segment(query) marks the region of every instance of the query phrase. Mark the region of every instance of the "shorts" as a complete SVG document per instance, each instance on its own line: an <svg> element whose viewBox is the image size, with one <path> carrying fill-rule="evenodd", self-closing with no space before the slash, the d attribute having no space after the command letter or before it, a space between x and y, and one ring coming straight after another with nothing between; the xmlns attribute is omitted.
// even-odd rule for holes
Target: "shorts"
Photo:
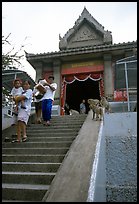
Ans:
<svg viewBox="0 0 139 204"><path fill-rule="evenodd" d="M22 121L27 125L28 120L30 115L30 110L26 111L26 110L21 108L20 110L19 108L18 116L17 117L17 121Z"/></svg>
<svg viewBox="0 0 139 204"><path fill-rule="evenodd" d="M35 102L35 109L36 113L39 112L37 111L42 109L42 101L38 101L40 102Z"/></svg>

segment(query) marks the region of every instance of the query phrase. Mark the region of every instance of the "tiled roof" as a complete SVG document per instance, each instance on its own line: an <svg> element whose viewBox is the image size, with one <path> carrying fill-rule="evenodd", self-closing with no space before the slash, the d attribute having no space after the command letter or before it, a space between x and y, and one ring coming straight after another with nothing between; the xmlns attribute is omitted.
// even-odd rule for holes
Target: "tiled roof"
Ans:
<svg viewBox="0 0 139 204"><path fill-rule="evenodd" d="M137 47L137 41L133 41L131 42L126 42L115 44L107 44L103 45L91 46L76 48L72 48L59 51L43 53L34 54L25 52L26 56L26 57L28 60L31 59L50 58L64 56L79 54L100 52L105 51L110 51L120 49L125 49L129 47L129 48L133 47Z"/></svg>

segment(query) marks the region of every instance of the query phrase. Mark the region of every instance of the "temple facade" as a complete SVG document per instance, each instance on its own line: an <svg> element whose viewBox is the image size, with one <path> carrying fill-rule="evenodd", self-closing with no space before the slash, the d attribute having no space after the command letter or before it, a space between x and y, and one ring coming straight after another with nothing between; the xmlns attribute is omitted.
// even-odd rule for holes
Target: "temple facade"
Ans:
<svg viewBox="0 0 139 204"><path fill-rule="evenodd" d="M85 7L83 11L77 20L72 28L68 30L66 34L62 38L59 34L59 51L38 54L26 53L26 57L27 61L31 64L36 71L36 81L40 78L46 78L46 81L49 75L53 74L55 78L55 82L59 85L55 95L55 99L54 104L60 106L61 111L60 112L62 116L64 113L64 107L66 101L71 108L79 111L79 105L83 99L93 98L100 99L101 96L107 96L111 101L116 100L114 92L116 91L114 86L115 76L115 64L117 60L128 57L133 55L133 50L137 48L137 41L113 44L112 39L112 35L110 31L104 29L104 27L99 23L94 18L88 11ZM120 35L119 31L116 33Z"/></svg>

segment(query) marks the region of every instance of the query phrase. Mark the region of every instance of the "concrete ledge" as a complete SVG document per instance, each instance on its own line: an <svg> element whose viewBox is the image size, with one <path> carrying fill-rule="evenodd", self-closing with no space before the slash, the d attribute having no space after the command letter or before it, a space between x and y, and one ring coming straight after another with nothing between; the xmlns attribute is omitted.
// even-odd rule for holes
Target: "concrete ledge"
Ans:
<svg viewBox="0 0 139 204"><path fill-rule="evenodd" d="M99 129L100 125L100 121L94 121L93 122L91 113L90 111L85 121L76 138L73 142L57 173L53 180L51 185L48 191L45 195L42 201L45 202L86 202L87 200L89 186L92 168L92 161L93 163L95 153L96 145L98 138Z"/></svg>

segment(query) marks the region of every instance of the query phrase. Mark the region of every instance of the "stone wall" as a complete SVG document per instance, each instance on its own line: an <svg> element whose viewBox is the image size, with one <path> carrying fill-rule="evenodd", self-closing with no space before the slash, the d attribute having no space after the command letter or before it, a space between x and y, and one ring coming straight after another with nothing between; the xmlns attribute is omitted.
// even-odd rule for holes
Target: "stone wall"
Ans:
<svg viewBox="0 0 139 204"><path fill-rule="evenodd" d="M104 123L105 123L104 133L106 141L106 198L107 202L137 202L137 113L133 112L125 112L127 113L122 113L106 114Z"/></svg>
<svg viewBox="0 0 139 204"><path fill-rule="evenodd" d="M101 126L96 147L95 157L92 168L92 173L90 181L90 185L88 193L88 197L87 202L137 202L137 112L125 112L123 113L112 113L104 115L104 120Z"/></svg>

